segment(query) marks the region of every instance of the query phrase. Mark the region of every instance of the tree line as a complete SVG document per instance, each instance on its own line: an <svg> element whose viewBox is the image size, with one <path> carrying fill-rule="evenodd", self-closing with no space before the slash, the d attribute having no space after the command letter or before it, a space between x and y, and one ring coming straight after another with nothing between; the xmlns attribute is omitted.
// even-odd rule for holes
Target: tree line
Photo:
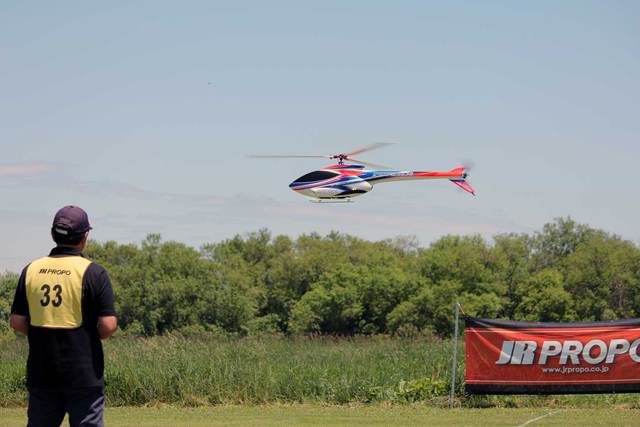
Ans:
<svg viewBox="0 0 640 427"><path fill-rule="evenodd" d="M336 232L323 236L312 232L293 239L285 235L273 236L267 229L196 248L178 242L161 240L160 235L151 234L140 245L90 241L84 254L107 269L113 283L120 327L127 333L150 336L175 331L190 333L205 331L239 334L388 334L409 335L425 333L447 336L453 331L453 305L458 300L467 315L531 321L592 321L638 317L640 312L640 248L632 242L566 218L558 218L532 234L498 234L488 241L479 236L445 236L423 248L413 236L373 242ZM8 330L8 315L18 276L8 271L0 276L0 332Z"/></svg>

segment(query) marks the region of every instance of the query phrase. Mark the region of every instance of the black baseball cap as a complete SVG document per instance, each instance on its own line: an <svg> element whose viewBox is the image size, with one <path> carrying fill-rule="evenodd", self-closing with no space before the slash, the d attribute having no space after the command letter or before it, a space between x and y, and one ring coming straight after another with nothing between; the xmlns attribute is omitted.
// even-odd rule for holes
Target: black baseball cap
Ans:
<svg viewBox="0 0 640 427"><path fill-rule="evenodd" d="M55 215L52 226L52 231L57 234L65 236L76 235L84 233L92 229L89 222L87 213L81 208L77 206L70 205L62 208Z"/></svg>

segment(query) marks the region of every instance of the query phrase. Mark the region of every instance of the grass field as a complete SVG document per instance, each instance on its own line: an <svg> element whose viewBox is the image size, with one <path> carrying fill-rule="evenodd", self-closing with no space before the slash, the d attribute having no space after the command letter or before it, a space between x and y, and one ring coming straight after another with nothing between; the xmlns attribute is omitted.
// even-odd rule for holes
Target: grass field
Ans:
<svg viewBox="0 0 640 427"><path fill-rule="evenodd" d="M563 409L521 408L456 409L452 410L414 405L392 406L366 405L344 406L294 405L226 406L191 408L183 408L167 406L155 407L135 407L107 408L105 420L107 425L119 427L220 426L424 426L520 426L524 425L543 426L625 426L639 425L640 410L630 409ZM17 427L26 425L25 409L0 408L0 426L5 427Z"/></svg>
<svg viewBox="0 0 640 427"><path fill-rule="evenodd" d="M376 411L375 407L394 406L392 411L401 411L396 407L406 406L409 415L412 405L421 405L416 414L435 414L448 404L451 342L429 337L399 339L382 336L346 338L318 337L297 338L269 337L239 339L213 336L184 337L177 334L151 338L120 337L105 342L107 404L110 408L138 406L154 407L166 405L185 408L194 407L194 418L199 412L232 410L230 405L243 405L237 410L248 414L262 411L277 411L280 405L290 405L287 414L297 414L305 404L317 411L326 406L326 411L347 411L343 405L358 405L363 414ZM497 408L521 410L525 414L552 411L593 410L604 413L611 408L640 408L640 394L622 394L547 396L467 396L463 394L464 358L460 357L457 375L457 404L467 410L481 410L480 415ZM25 338L0 341L0 408L22 408L26 405L25 372L27 345ZM134 411L113 409L114 418ZM629 412L615 412L614 420ZM463 341L458 354L463 354ZM176 410L179 414L190 409Z"/></svg>
<svg viewBox="0 0 640 427"><path fill-rule="evenodd" d="M417 401L448 394L451 343L433 338L407 339L392 339L384 336L348 338L293 338L271 337L236 339L207 336L186 338L176 335L150 338L116 338L105 343L107 398L111 406L131 406L164 403L192 406L226 404L305 403L341 404L356 402L378 402L401 403ZM0 343L0 406L22 406L25 400L24 381L27 348L26 339ZM461 359L458 384L461 383L463 372Z"/></svg>

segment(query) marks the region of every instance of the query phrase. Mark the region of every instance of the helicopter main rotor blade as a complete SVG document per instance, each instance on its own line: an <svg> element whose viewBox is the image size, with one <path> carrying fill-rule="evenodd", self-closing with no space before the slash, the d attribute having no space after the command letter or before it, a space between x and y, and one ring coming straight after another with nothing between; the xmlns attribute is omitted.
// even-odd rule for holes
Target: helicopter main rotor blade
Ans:
<svg viewBox="0 0 640 427"><path fill-rule="evenodd" d="M395 143L385 142L378 142L352 152L344 154L347 156L347 157L369 151L381 148L385 146L392 145Z"/></svg>
<svg viewBox="0 0 640 427"><path fill-rule="evenodd" d="M377 164L364 161L352 158L348 157L350 158L347 158L347 161L353 162L361 164L378 168L387 169L394 169L388 166Z"/></svg>
<svg viewBox="0 0 640 427"><path fill-rule="evenodd" d="M331 158L331 156L321 155L248 155L245 157L254 158Z"/></svg>

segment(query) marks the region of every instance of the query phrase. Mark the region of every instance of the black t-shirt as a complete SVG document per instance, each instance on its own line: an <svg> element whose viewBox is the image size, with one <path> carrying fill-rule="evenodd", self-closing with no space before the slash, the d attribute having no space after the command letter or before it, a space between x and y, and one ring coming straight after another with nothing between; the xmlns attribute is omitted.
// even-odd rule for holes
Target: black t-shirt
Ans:
<svg viewBox="0 0 640 427"><path fill-rule="evenodd" d="M103 351L97 328L98 317L115 316L114 297L110 280L105 269L96 263L91 263L86 269L82 278L82 325L73 329L51 328L30 325L28 334L29 346L29 355L27 363L27 386L31 388L59 388L100 387L104 385L104 366ZM29 316L29 308L26 291L27 265L21 274L11 310L12 314ZM48 256L56 258L74 256L83 256L81 252L73 248L55 247Z"/></svg>

